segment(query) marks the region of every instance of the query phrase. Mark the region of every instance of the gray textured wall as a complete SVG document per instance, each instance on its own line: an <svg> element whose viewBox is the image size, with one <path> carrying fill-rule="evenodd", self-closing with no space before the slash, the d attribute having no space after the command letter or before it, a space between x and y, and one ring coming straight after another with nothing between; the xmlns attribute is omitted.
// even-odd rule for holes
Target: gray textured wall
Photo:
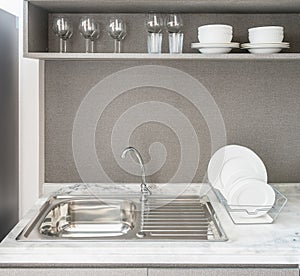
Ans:
<svg viewBox="0 0 300 276"><path fill-rule="evenodd" d="M249 61L235 62L179 61L150 62L116 61L47 61L45 67L45 182L76 182L81 181L76 169L72 152L72 127L76 112L87 92L102 79L114 72L133 66L144 64L155 64L173 67L181 70L198 79L212 95L220 110L226 126L228 144L241 144L251 148L259 154L267 166L270 182L300 182L300 148L299 144L300 136L300 62L257 62ZM127 173L118 166L112 153L110 137L113 126L124 111L137 103L154 100L168 103L181 111L191 122L199 138L201 150L200 160L194 182L203 181L209 159L211 146L209 130L202 116L192 103L186 100L185 97L168 90L159 88L144 87L131 90L124 93L111 102L107 107L99 120L96 131L96 147L99 160L106 173L115 182L138 182L138 178ZM168 182L176 170L181 157L178 136L167 126L153 122L149 122L142 125L134 131L131 137L131 143L139 148L145 157L146 162L149 161L149 145L156 141L163 143L167 150L167 159L161 170L147 178L152 182ZM104 181L101 177L92 181ZM164 74L159 77L164 78Z"/></svg>

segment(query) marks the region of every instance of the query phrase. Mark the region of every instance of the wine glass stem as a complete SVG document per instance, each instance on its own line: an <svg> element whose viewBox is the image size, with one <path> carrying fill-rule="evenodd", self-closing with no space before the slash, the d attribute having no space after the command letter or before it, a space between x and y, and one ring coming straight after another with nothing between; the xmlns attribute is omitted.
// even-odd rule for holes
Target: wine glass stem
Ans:
<svg viewBox="0 0 300 276"><path fill-rule="evenodd" d="M86 42L86 53L94 53L94 41L89 39L86 39L85 44Z"/></svg>
<svg viewBox="0 0 300 276"><path fill-rule="evenodd" d="M89 44L90 40L88 39L85 40L86 53L89 53Z"/></svg>
<svg viewBox="0 0 300 276"><path fill-rule="evenodd" d="M60 39L60 53L66 53L66 40L65 40L61 38Z"/></svg>
<svg viewBox="0 0 300 276"><path fill-rule="evenodd" d="M114 53L120 53L121 51L121 41L116 39L115 40Z"/></svg>
<svg viewBox="0 0 300 276"><path fill-rule="evenodd" d="M91 40L91 53L94 53L94 42L95 41Z"/></svg>

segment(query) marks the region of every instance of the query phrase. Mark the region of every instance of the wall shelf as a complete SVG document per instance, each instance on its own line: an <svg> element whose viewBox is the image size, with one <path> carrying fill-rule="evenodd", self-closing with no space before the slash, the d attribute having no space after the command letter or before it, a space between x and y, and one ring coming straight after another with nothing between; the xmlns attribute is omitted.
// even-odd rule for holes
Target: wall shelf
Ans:
<svg viewBox="0 0 300 276"><path fill-rule="evenodd" d="M212 1L204 0L120 0L113 1L103 0L56 0L52 1L46 0L29 0L24 3L24 53L25 57L47 60L175 60L285 60L299 60L300 50L300 38L296 26L300 26L300 15L296 12L300 10L300 0L290 0L288 4L272 0L261 1L257 0L216 0ZM201 55L191 48L191 43L198 41L197 28L202 25L219 22L232 25L234 29L234 36L233 41L248 42L248 28L263 25L282 25L285 29L285 41L290 43L291 47L282 53L273 55L252 55L242 51L221 55ZM182 17L184 22L183 33L184 33L183 50L185 54L179 56L168 54L168 44L167 33L163 34L162 52L167 54L153 56L145 53L147 48L147 32L145 28L145 14L149 9L149 5L156 5L156 10L165 11L164 6L173 8L178 6L177 11L183 11ZM98 21L101 27L101 35L95 44L96 54L85 54L85 42L78 30L79 19L87 13L93 13L93 17ZM74 32L72 37L67 43L68 54L59 54L59 40L52 30L52 21L58 14L67 16L73 24ZM113 41L105 29L108 25L111 16L119 16L126 22L128 33L122 45L123 54L113 55ZM261 12L270 12L262 15ZM289 11L285 8L289 6ZM261 7L270 7L265 9Z"/></svg>
<svg viewBox="0 0 300 276"><path fill-rule="evenodd" d="M24 56L28 58L47 60L198 60L221 61L225 60L232 61L249 61L253 60L272 61L280 61L300 60L300 53L293 53L265 54L257 54L257 55L246 53L214 54L207 55L198 53L190 53L178 55L174 54L167 54L152 55L145 53L123 53L119 54L107 53L37 53L28 53Z"/></svg>

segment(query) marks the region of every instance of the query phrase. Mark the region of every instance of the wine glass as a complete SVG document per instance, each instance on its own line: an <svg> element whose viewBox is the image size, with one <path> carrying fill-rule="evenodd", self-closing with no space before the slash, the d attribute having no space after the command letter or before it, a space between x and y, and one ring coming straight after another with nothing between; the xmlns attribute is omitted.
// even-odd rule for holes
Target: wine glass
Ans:
<svg viewBox="0 0 300 276"><path fill-rule="evenodd" d="M88 16L85 16L80 19L79 27L79 31L86 41L86 53L90 53L88 52L94 53L94 42L99 38L100 34L100 26L98 22L92 17Z"/></svg>
<svg viewBox="0 0 300 276"><path fill-rule="evenodd" d="M166 22L166 26L169 33L177 33L181 32L181 31L183 27L183 21L181 15L176 13L170 13L172 14L168 14Z"/></svg>
<svg viewBox="0 0 300 276"><path fill-rule="evenodd" d="M59 17L55 17L53 21L52 28L57 37L61 38L60 39L60 53L66 53L66 43L67 39L71 38L71 37L73 33L73 27L71 21L67 18L63 16L57 16Z"/></svg>
<svg viewBox="0 0 300 276"><path fill-rule="evenodd" d="M117 17L111 17L109 21L108 31L110 35L114 40L114 53L120 53L121 51L121 39L122 41L125 37L127 33L126 29L126 25L125 22L121 19Z"/></svg>
<svg viewBox="0 0 300 276"><path fill-rule="evenodd" d="M147 40L148 49L148 53L153 54L160 54L161 52L162 38L162 32L164 25L164 21L162 15L157 13L149 13L147 16L146 25L148 33Z"/></svg>

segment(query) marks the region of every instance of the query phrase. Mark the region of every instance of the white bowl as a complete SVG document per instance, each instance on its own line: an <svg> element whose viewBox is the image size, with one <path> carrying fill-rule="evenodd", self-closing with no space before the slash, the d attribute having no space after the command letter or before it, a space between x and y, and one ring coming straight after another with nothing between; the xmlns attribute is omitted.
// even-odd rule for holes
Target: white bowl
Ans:
<svg viewBox="0 0 300 276"><path fill-rule="evenodd" d="M279 43L283 41L284 37L284 28L281 26L263 26L265 27L260 27L250 28L248 31L249 39L250 43Z"/></svg>
<svg viewBox="0 0 300 276"><path fill-rule="evenodd" d="M212 25L208 25L200 26L198 29L198 38L200 43L229 43L232 41L233 35L233 30L232 26L228 25L214 24L210 24Z"/></svg>

